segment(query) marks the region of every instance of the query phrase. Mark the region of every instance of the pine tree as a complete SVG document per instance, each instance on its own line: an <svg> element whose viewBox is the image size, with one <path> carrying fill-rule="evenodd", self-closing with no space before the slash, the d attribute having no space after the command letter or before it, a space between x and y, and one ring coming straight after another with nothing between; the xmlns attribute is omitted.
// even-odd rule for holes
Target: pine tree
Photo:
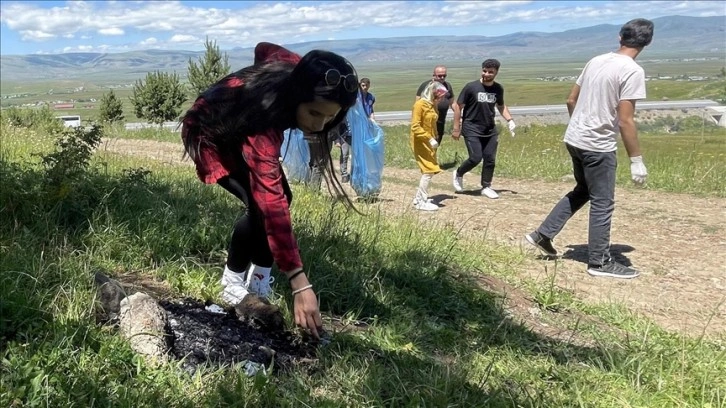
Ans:
<svg viewBox="0 0 726 408"><path fill-rule="evenodd" d="M198 58L198 64L189 59L188 70L188 78L190 86L195 97L207 89L213 84L231 72L227 54L222 55L219 48L214 41L209 41L208 37L205 41L205 47L206 51L203 57Z"/></svg>
<svg viewBox="0 0 726 408"><path fill-rule="evenodd" d="M180 113L180 109L186 98L183 85L181 83L176 73L170 74L157 71L152 73L147 73L145 81L139 80L135 83L132 96L130 99L134 106L134 111L137 117L148 120L149 122L161 125L166 121L177 120Z"/></svg>
<svg viewBox="0 0 726 408"><path fill-rule="evenodd" d="M123 109L123 104L116 96L112 89L109 92L104 94L101 99L99 118L101 122L112 123L119 122L124 120Z"/></svg>

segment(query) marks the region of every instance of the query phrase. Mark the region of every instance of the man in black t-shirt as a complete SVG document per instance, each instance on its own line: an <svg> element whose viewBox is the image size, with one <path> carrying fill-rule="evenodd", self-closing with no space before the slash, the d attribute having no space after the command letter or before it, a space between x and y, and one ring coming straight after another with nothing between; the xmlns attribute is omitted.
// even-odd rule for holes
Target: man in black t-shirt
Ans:
<svg viewBox="0 0 726 408"><path fill-rule="evenodd" d="M469 156L453 174L453 185L456 192L463 192L463 175L483 161L481 177L481 194L491 199L499 198L498 193L491 188L498 142L498 132L495 120L495 106L502 116L508 123L508 127L513 137L515 126L512 116L504 102L504 91L502 86L494 80L500 67L500 62L495 59L487 59L482 64L482 72L481 79L466 84L462 90L454 107L454 120L452 136L456 141L463 133Z"/></svg>
<svg viewBox="0 0 726 408"><path fill-rule="evenodd" d="M440 146L444 133L446 118L449 108L451 108L455 99L453 90L449 82L445 80L447 76L447 68L442 65L437 65L434 69L432 79L424 81L419 87L416 94L416 100L419 100L422 92L432 81L436 81L442 83L446 88L448 92L441 100L438 105L437 108L439 116L437 122L437 135L436 139Z"/></svg>

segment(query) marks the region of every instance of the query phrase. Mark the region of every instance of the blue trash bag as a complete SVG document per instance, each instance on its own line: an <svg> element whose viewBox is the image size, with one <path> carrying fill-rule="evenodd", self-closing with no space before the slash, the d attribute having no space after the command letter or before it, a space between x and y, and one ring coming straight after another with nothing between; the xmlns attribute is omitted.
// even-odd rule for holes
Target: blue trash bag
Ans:
<svg viewBox="0 0 726 408"><path fill-rule="evenodd" d="M356 103L347 113L348 124L351 135L351 186L360 197L375 197L380 193L382 182L382 174L384 162L384 134L382 128L368 117L365 112L359 92Z"/></svg>
<svg viewBox="0 0 726 408"><path fill-rule="evenodd" d="M284 138L281 150L282 163L288 181L295 183L304 183L309 179L311 170L309 165L310 159L310 152L308 144L304 137L303 132L298 129L288 129L284 131Z"/></svg>

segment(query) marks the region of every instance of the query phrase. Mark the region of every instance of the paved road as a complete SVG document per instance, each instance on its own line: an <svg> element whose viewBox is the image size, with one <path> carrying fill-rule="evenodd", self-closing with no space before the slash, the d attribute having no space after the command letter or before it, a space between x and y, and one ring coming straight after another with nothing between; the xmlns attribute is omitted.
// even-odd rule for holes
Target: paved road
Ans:
<svg viewBox="0 0 726 408"><path fill-rule="evenodd" d="M134 122L136 123L125 123L125 130L137 130L149 128L158 128L158 125L154 124L146 123ZM171 122L163 122L163 128L173 131L176 129L179 123L175 121Z"/></svg>
<svg viewBox="0 0 726 408"><path fill-rule="evenodd" d="M693 109L704 108L714 106L720 106L717 102L709 100L685 100L681 101L642 101L637 103L637 110L661 110L684 109ZM519 106L509 106L510 112L515 115L559 114L567 112L565 104L557 105ZM391 111L387 112L375 112L377 122L382 123L404 121L410 121L411 111ZM137 130L145 128L153 128L158 126L146 123L126 123L125 130ZM177 130L178 122L164 122L163 127L172 131ZM453 119L453 113L450 109L447 115L447 119Z"/></svg>
<svg viewBox="0 0 726 408"><path fill-rule="evenodd" d="M641 101L636 104L637 110L661 110L684 109L691 109L704 108L712 106L720 106L717 102L709 100L686 100L682 101L655 101L651 102ZM566 105L564 103L560 105L519 106L509 106L509 111L514 115L527 115L546 114L567 113ZM392 111L390 112L376 112L375 115L377 121L381 123L396 121L410 121L411 111ZM453 119L453 112L449 110L447 115L447 119Z"/></svg>

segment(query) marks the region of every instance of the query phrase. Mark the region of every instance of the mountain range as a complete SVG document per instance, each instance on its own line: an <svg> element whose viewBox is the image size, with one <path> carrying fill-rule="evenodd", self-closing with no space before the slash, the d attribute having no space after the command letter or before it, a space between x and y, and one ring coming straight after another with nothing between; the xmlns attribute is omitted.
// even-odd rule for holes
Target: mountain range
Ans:
<svg viewBox="0 0 726 408"><path fill-rule="evenodd" d="M354 64L372 65L422 61L436 61L479 60L491 56L515 61L552 60L575 61L587 60L594 55L616 49L620 26L603 24L594 26L552 33L536 32L519 32L502 36L433 36L319 41L284 45L289 49L302 54L312 49L326 49L343 55ZM144 50L122 53L79 53L19 55L3 55L0 59L0 82L72 79L138 79L153 71L175 72L185 77L189 60L197 61L205 51ZM648 48L648 58L681 58L724 57L726 46L726 20L725 16L709 17L668 16L654 19L655 33L653 42ZM227 54L233 71L252 63L253 48L234 48L222 51Z"/></svg>

